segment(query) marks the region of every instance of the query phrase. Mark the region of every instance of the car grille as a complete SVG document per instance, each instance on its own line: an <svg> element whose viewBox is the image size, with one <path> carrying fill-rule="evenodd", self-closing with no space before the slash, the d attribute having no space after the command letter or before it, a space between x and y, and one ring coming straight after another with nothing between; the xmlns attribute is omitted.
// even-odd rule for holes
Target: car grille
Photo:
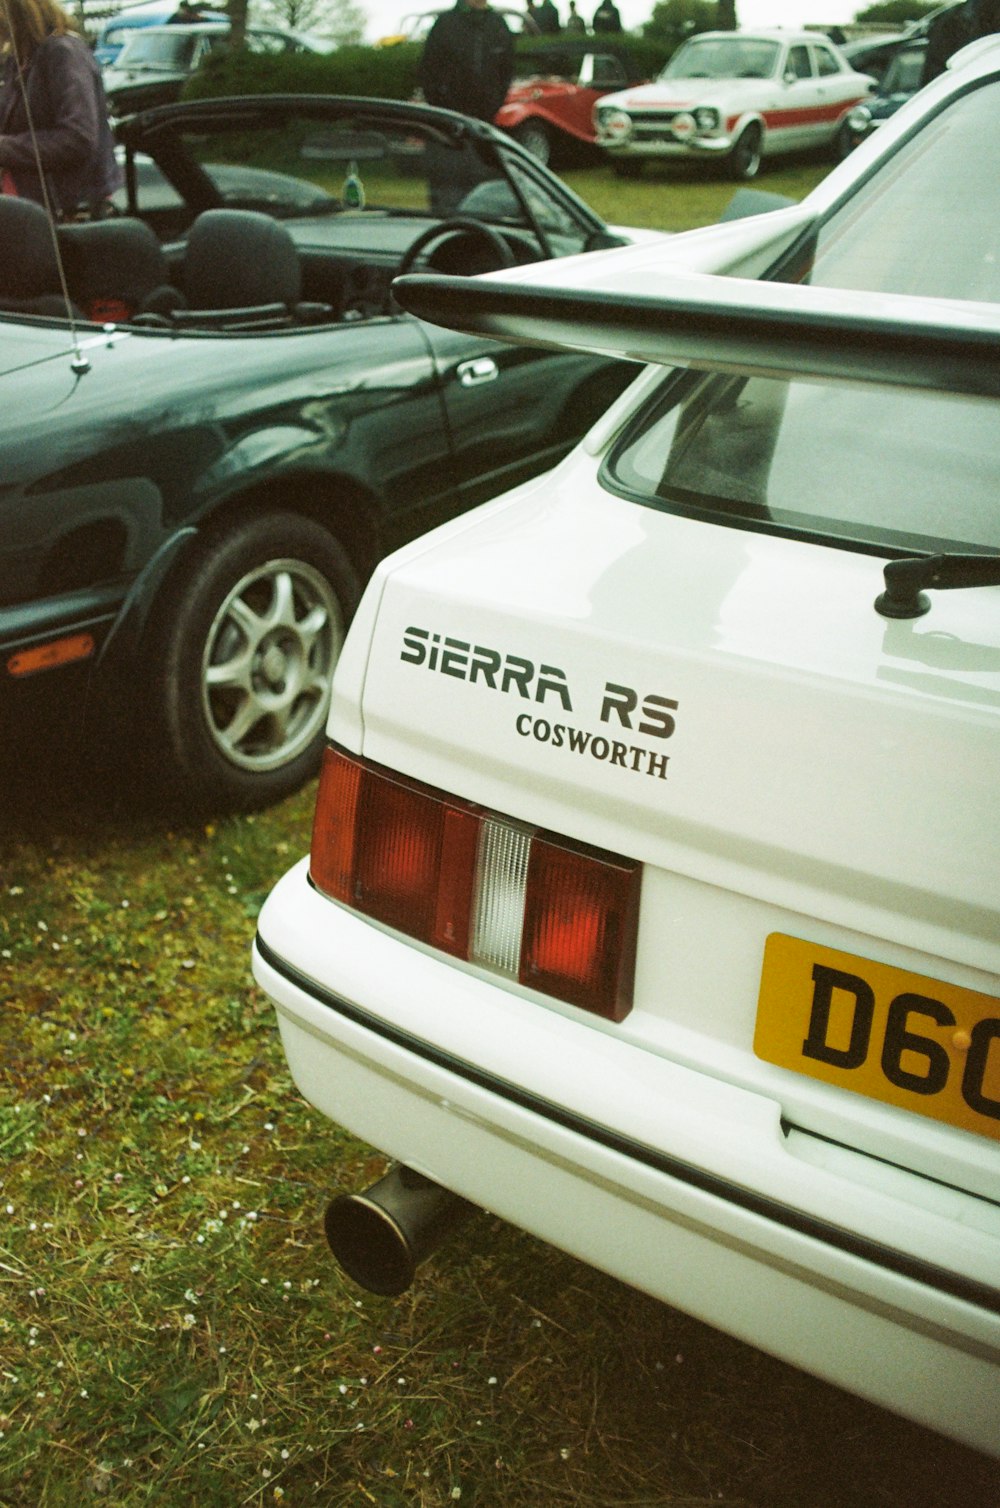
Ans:
<svg viewBox="0 0 1000 1508"><path fill-rule="evenodd" d="M633 125L633 140L652 141L675 141L671 123L680 111L671 110L654 112L630 112Z"/></svg>

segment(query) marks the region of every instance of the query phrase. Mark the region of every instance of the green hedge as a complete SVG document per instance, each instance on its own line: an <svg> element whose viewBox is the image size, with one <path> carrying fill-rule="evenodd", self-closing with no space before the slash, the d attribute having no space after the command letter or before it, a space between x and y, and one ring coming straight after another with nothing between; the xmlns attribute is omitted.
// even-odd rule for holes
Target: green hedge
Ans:
<svg viewBox="0 0 1000 1508"><path fill-rule="evenodd" d="M347 46L325 55L310 54L281 57L247 53L212 55L184 88L183 98L198 98L269 93L339 94L405 100L412 97L417 87L417 70L423 44L403 43L387 47ZM662 44L636 35L622 37L640 76L653 78L663 65L668 54ZM556 37L549 39L528 38L518 41L518 49L536 52L550 46L557 51L565 39Z"/></svg>
<svg viewBox="0 0 1000 1508"><path fill-rule="evenodd" d="M620 50L628 54L634 67L636 76L652 78L661 70L670 55L671 48L658 39L649 39L639 33L622 35L620 39L606 36L583 39L565 35L538 37L521 37L516 44L516 51L537 54L548 50L565 52L567 43L577 48L584 41L588 42L594 51L615 51Z"/></svg>
<svg viewBox="0 0 1000 1508"><path fill-rule="evenodd" d="M340 94L405 100L411 98L417 86L417 68L422 48L416 44L400 44L390 47L348 46L325 55L309 54L276 57L245 52L237 55L224 54L210 57L186 85L182 97L191 98L269 93Z"/></svg>
<svg viewBox="0 0 1000 1508"><path fill-rule="evenodd" d="M623 41L636 67L637 73L644 78L652 79L656 77L668 61L673 49L658 39L645 37L637 33L625 36Z"/></svg>

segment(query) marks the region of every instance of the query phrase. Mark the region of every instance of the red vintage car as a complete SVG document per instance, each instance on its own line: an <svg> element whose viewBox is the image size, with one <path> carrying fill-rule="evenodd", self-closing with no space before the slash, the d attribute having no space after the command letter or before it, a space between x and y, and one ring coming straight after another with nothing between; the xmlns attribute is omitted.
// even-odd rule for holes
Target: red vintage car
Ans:
<svg viewBox="0 0 1000 1508"><path fill-rule="evenodd" d="M561 39L557 46L517 52L515 78L494 123L515 136L526 149L550 166L587 153L596 145L592 106L602 96L642 81L627 50L604 38Z"/></svg>

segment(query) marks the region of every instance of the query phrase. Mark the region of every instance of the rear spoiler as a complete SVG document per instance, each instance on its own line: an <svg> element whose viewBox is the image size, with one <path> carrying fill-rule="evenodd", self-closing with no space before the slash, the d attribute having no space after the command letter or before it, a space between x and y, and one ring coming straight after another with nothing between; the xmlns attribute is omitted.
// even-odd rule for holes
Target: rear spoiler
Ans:
<svg viewBox="0 0 1000 1508"><path fill-rule="evenodd" d="M584 291L504 279L503 273L469 278L421 274L395 279L392 289L401 307L428 322L510 343L580 351L652 363L754 376L868 383L986 398L1000 398L1000 305L838 289L677 270L677 275L658 279L655 295L592 287Z"/></svg>

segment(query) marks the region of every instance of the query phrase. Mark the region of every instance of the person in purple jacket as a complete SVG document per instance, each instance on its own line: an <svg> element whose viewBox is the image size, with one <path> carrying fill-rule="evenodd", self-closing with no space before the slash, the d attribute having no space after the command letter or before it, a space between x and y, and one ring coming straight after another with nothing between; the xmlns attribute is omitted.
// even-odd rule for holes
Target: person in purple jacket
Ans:
<svg viewBox="0 0 1000 1508"><path fill-rule="evenodd" d="M3 191L41 202L57 219L71 219L81 215L101 215L109 197L124 179L116 160L100 70L87 44L73 31L71 20L54 0L4 0L0 8L0 56L4 61L0 90L0 172Z"/></svg>

